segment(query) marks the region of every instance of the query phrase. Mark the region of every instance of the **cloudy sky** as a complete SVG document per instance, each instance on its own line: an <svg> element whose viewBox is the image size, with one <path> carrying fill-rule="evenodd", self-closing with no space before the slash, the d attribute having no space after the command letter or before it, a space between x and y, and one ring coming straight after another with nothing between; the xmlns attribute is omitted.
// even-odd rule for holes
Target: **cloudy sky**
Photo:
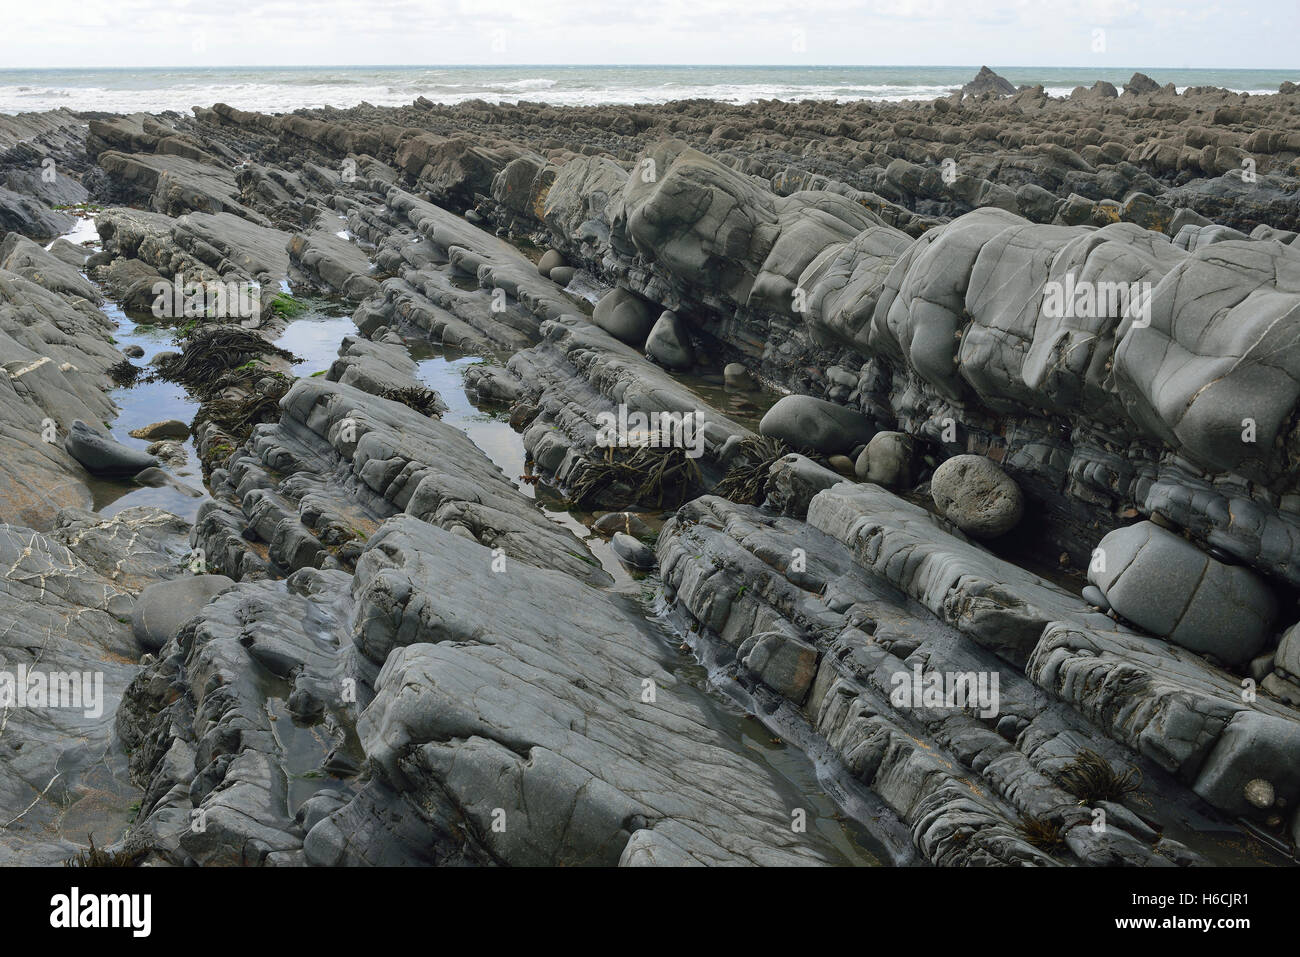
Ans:
<svg viewBox="0 0 1300 957"><path fill-rule="evenodd" d="M559 0L184 0L0 0L4 37L0 67L444 64L749 64L1075 66L1165 68L1292 68L1300 66L1300 0Z"/></svg>

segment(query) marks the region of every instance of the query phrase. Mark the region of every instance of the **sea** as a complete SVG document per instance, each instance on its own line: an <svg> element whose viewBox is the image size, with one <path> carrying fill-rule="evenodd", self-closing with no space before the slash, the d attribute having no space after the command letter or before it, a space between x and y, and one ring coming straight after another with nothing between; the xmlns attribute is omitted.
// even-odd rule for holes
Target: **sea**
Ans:
<svg viewBox="0 0 1300 957"><path fill-rule="evenodd" d="M0 114L66 108L81 111L130 112L182 111L221 102L243 109L272 113L308 108L409 104L419 96L446 105L477 99L494 103L541 102L564 106L647 103L697 98L740 104L764 99L841 101L931 99L958 88L975 76L979 66L613 66L496 65L492 66L388 66L95 69L0 69ZM1143 69L1161 85L1172 82L1180 91L1190 86L1216 86L1239 92L1273 93L1283 81L1300 82L1300 70L1241 70ZM1137 68L1000 67L989 65L1014 84L1042 85L1051 96L1066 96L1077 86L1107 80L1120 88Z"/></svg>

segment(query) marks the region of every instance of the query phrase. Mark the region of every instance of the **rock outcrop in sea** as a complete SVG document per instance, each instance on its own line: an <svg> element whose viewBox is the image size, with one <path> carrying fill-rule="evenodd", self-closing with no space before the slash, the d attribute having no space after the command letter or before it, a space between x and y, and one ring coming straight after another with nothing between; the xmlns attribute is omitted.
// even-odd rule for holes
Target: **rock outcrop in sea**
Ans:
<svg viewBox="0 0 1300 957"><path fill-rule="evenodd" d="M536 103L307 110L272 116L218 104L182 114L83 117L67 111L0 120L0 413L1 671L101 674L103 707L71 711L9 702L0 721L0 861L49 864L74 854L86 833L129 860L159 864L1161 864L1284 863L1300 839L1300 485L1300 202L1300 93L1175 92L1142 75L1054 99L983 71L969 87L929 103L706 103L567 109ZM159 282L256 283L263 295L252 314L176 316L174 353L136 364L118 347L106 301L144 322ZM110 435L123 389L140 376L180 384L198 409L192 421L139 431L148 452ZM309 294L353 315L328 368L298 377L280 337ZM192 447L206 487L192 521L154 506L91 511L115 482L167 487ZM453 417L463 399L424 377L430 357L459 360L466 395L494 414L525 474L503 472L504 453ZM785 774L733 731L747 720L819 774ZM59 205L95 217L96 249L57 239L74 221Z"/></svg>

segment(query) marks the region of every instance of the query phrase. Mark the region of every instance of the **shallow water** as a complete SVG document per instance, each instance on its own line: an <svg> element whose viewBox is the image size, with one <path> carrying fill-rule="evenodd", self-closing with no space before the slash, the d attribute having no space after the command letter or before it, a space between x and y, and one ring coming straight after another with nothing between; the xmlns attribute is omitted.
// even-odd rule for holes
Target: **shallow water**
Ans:
<svg viewBox="0 0 1300 957"><path fill-rule="evenodd" d="M806 753L778 738L732 698L720 692L708 672L652 608L659 588L658 574L629 570L614 556L607 539L589 528L600 514L570 509L558 489L527 481L522 435L510 427L508 407L481 402L465 390L464 375L471 367L492 359L459 353L424 341L411 341L407 347L417 363L417 380L440 394L449 408L442 420L464 431L524 495L534 500L550 519L574 532L615 580L613 589L633 604L664 643L669 666L712 717L721 738L765 767L790 810L803 809L809 838L835 863L877 867L888 858L861 823L843 815L819 779L819 769ZM326 371L337 357L342 338L357 333L349 305L336 300L299 296L306 307L273 341L302 360L292 366L292 374L303 378ZM349 785L319 771L320 762L334 742L317 727L298 725L286 713L281 694L268 693L266 705L286 755L289 813L320 788L348 789ZM117 440L133 448L145 448L150 442L129 436L129 430L169 418L191 423L199 404L182 386L155 379L112 389L111 396L120 411L112 422L103 424ZM135 505L156 505L192 521L207 495L192 438L184 441L185 463L163 469L203 494L193 498L176 489L139 487L132 481L93 479L94 507L107 517ZM174 326L145 321L108 302L103 309L117 324L115 339L119 348L138 344L145 355L132 361L143 368L160 352L177 349ZM683 375L678 378L715 406L751 428L776 395L727 392L718 376ZM93 221L81 219L67 238L78 243L94 239ZM667 512L636 513L657 532ZM737 397L753 407L736 407Z"/></svg>

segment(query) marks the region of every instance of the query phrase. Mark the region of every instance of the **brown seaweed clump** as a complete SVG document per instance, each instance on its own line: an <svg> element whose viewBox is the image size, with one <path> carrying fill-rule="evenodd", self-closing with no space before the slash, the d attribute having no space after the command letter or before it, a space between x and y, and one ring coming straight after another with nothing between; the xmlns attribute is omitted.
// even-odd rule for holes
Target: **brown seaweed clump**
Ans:
<svg viewBox="0 0 1300 957"><path fill-rule="evenodd" d="M382 398L398 402L424 415L435 418L440 418L446 407L437 393L426 388L415 386L401 388L389 389L378 394Z"/></svg>
<svg viewBox="0 0 1300 957"><path fill-rule="evenodd" d="M597 506L607 493L612 493L625 503L632 502L659 507L677 507L696 494L702 485L702 477L698 466L685 449L677 447L663 448L644 446L619 459L614 453L621 450L610 449L608 457L586 461L579 477L570 490L569 502L573 507L585 508Z"/></svg>
<svg viewBox="0 0 1300 957"><path fill-rule="evenodd" d="M135 867L148 853L145 848L108 852L96 846L92 835L88 835L89 848L64 861L64 866L71 867Z"/></svg>
<svg viewBox="0 0 1300 957"><path fill-rule="evenodd" d="M267 374L263 359L277 357L292 363L303 361L252 331L232 326L198 326L184 337L182 355L159 363L158 375L165 380L183 385L202 400L214 397L227 388Z"/></svg>
<svg viewBox="0 0 1300 957"><path fill-rule="evenodd" d="M1089 805L1104 801L1120 801L1126 794L1135 790L1140 786L1141 776L1137 768L1131 767L1118 773L1103 756L1089 749L1083 749L1058 773L1058 781L1065 789L1080 799L1081 803Z"/></svg>
<svg viewBox="0 0 1300 957"><path fill-rule="evenodd" d="M779 459L793 451L782 441L771 437L757 436L743 441L732 459L731 464L726 474L713 490L715 494L739 504L760 505L766 498L771 466Z"/></svg>

